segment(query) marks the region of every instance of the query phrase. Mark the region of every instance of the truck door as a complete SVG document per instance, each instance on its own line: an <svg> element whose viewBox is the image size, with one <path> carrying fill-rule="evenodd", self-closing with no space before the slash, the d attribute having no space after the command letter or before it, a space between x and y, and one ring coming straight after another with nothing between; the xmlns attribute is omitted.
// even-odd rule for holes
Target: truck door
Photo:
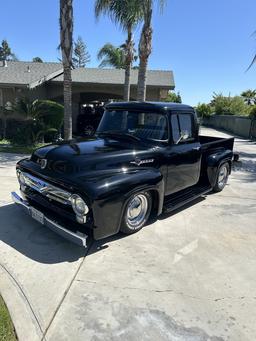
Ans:
<svg viewBox="0 0 256 341"><path fill-rule="evenodd" d="M175 113L171 113L169 121L170 123L171 139L170 144L166 151L167 164L168 174L166 188L166 196L196 184L198 181L200 176L201 156L201 146L198 139L198 128L195 115L193 112L177 112Z"/></svg>

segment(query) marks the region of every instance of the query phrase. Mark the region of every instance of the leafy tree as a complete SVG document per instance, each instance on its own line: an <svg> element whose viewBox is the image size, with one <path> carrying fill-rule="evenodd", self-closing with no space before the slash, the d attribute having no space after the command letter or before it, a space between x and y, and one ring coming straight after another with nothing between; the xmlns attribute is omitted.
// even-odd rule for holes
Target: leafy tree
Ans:
<svg viewBox="0 0 256 341"><path fill-rule="evenodd" d="M63 90L64 98L64 139L68 140L72 139L72 80L71 73L72 61L73 39L73 0L60 0L60 47L62 55L63 73L63 80L64 92Z"/></svg>
<svg viewBox="0 0 256 341"><path fill-rule="evenodd" d="M75 68L84 67L90 62L90 55L87 49L86 45L80 36L79 35L77 41L74 42L74 48L72 61Z"/></svg>
<svg viewBox="0 0 256 341"><path fill-rule="evenodd" d="M176 93L172 91L170 91L169 90L168 95L165 101L167 102L182 103L182 101L179 91L176 95Z"/></svg>
<svg viewBox="0 0 256 341"><path fill-rule="evenodd" d="M115 53L115 61L122 60L121 64L119 63L119 68L123 63L125 71L124 94L124 100L129 100L130 96L130 76L132 65L134 58L134 43L132 35L133 31L137 24L141 21L143 13L141 1L135 0L96 0L95 7L95 14L97 18L102 14L109 16L112 21L116 23L126 32L127 36L126 41L122 48L124 51L116 50ZM112 57L114 57L113 53L114 51L111 51ZM105 65L109 65L112 63L108 63Z"/></svg>
<svg viewBox="0 0 256 341"><path fill-rule="evenodd" d="M18 60L14 53L12 51L7 41L8 40L2 40L2 42L0 48L0 60L3 61L7 61L11 60L16 61Z"/></svg>
<svg viewBox="0 0 256 341"><path fill-rule="evenodd" d="M32 62L36 62L43 63L43 60L39 57L34 57L32 60Z"/></svg>
<svg viewBox="0 0 256 341"><path fill-rule="evenodd" d="M147 72L148 60L152 50L152 33L153 35L152 20L153 7L154 1L152 0L137 0L141 7L143 15L143 26L140 39L139 46L139 59L140 59L138 76L137 93L137 100L141 101L145 101L146 97L146 84ZM161 10L163 9L166 0L156 0Z"/></svg>
<svg viewBox="0 0 256 341"><path fill-rule="evenodd" d="M217 115L248 115L248 107L244 102L243 98L240 96L233 96L235 97L227 96L229 97L224 96L220 93L221 94L214 94L213 99L211 102L211 105L213 109L213 112Z"/></svg>
<svg viewBox="0 0 256 341"><path fill-rule="evenodd" d="M197 107L196 108L196 109L198 116L204 118L204 117L208 117L210 116L212 111L211 112L211 108L209 104L201 103L203 104L199 103Z"/></svg>
<svg viewBox="0 0 256 341"><path fill-rule="evenodd" d="M241 95L244 99L245 103L248 105L252 105L256 104L256 90L249 90L251 89L247 90L241 93Z"/></svg>
<svg viewBox="0 0 256 341"><path fill-rule="evenodd" d="M254 105L250 107L249 115L252 120L255 120L256 118L256 105Z"/></svg>
<svg viewBox="0 0 256 341"><path fill-rule="evenodd" d="M106 43L99 51L97 57L100 60L102 60L99 66L101 68L108 67L112 67L118 69L124 69L125 67L125 53L123 48L121 47L116 47L110 43Z"/></svg>

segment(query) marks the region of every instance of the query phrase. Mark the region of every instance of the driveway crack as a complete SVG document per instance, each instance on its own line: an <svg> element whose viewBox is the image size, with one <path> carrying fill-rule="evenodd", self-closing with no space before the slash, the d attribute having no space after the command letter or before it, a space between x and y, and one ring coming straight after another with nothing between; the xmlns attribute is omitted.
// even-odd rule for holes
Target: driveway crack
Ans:
<svg viewBox="0 0 256 341"><path fill-rule="evenodd" d="M11 272L8 270L6 266L0 263L0 266L7 274L13 281L20 291L26 302L36 322L41 333L43 334L43 330L39 320L32 305L29 300L22 286Z"/></svg>

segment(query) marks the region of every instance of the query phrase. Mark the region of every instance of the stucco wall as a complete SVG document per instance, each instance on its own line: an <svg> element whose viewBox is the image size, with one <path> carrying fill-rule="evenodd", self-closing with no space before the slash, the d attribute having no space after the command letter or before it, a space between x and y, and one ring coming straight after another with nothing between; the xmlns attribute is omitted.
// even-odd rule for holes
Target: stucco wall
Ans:
<svg viewBox="0 0 256 341"><path fill-rule="evenodd" d="M226 130L233 133L233 134L241 136L246 138L250 138L251 136L250 135L252 131L251 127L252 123L251 119L246 117L239 116L221 115L213 115L208 118L203 120L203 124L209 126Z"/></svg>

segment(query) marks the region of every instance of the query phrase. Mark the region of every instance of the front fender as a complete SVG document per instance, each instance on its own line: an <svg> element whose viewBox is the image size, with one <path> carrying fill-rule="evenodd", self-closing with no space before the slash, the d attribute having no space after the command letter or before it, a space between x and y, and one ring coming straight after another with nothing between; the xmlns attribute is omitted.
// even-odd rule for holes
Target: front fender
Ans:
<svg viewBox="0 0 256 341"><path fill-rule="evenodd" d="M211 186L214 186L216 182L216 178L220 165L224 163L224 162L228 162L230 166L230 174L231 172L231 161L233 156L233 152L234 151L225 149L226 150L221 150L215 153L208 156L207 161L207 175Z"/></svg>
<svg viewBox="0 0 256 341"><path fill-rule="evenodd" d="M131 195L139 191L157 191L158 195L158 211L160 210L163 202L164 192L164 183L162 174L158 169L148 168L140 169L128 171L111 176L94 183L94 199L92 202L92 208L95 228L94 231L94 237L96 240L115 234L119 231L123 213L127 202Z"/></svg>

